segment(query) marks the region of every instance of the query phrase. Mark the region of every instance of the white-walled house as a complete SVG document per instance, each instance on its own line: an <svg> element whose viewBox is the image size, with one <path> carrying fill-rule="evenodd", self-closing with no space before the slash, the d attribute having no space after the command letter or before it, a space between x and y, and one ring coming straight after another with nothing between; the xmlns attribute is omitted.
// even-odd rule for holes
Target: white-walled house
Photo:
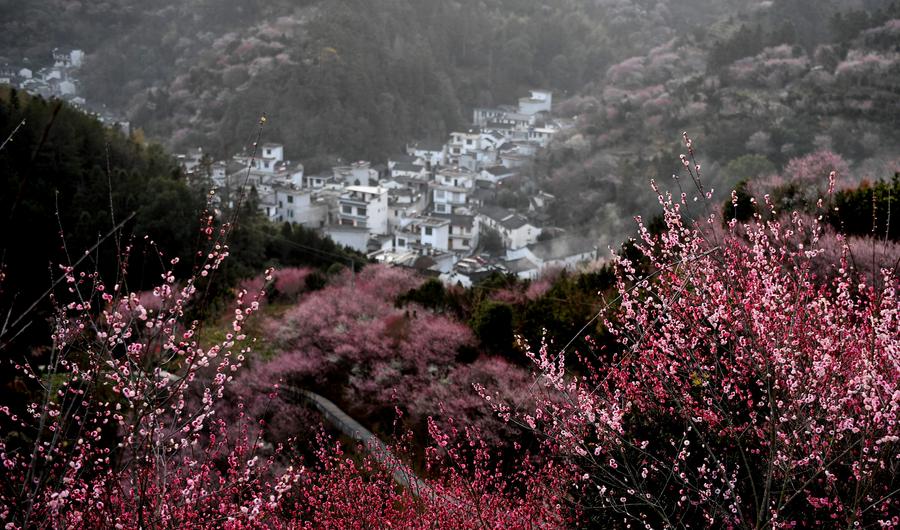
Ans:
<svg viewBox="0 0 900 530"><path fill-rule="evenodd" d="M327 206L314 203L312 199L312 194L310 190L298 189L291 186L275 187L277 207L276 214L276 221L302 225L311 228L318 228L324 225L327 215Z"/></svg>
<svg viewBox="0 0 900 530"><path fill-rule="evenodd" d="M280 162L284 160L284 149L282 144L272 143L264 143L261 148L261 157L268 159L273 159Z"/></svg>
<svg viewBox="0 0 900 530"><path fill-rule="evenodd" d="M422 213L426 209L428 202L427 196L409 187L397 185L393 187L388 188L389 212L389 225L392 229L399 226L403 226L411 219Z"/></svg>
<svg viewBox="0 0 900 530"><path fill-rule="evenodd" d="M76 94L76 87L73 81L68 80L64 80L59 83L58 88L59 94L63 96L72 95Z"/></svg>
<svg viewBox="0 0 900 530"><path fill-rule="evenodd" d="M490 206L481 208L477 211L477 221L480 226L487 227L498 232L506 249L518 249L536 242L541 232L540 228L534 225L524 216L508 209Z"/></svg>
<svg viewBox="0 0 900 530"><path fill-rule="evenodd" d="M435 213L434 217L448 220L450 224L448 250L459 253L468 254L477 247L479 234L478 227L475 216L471 215L456 214L448 215L442 215Z"/></svg>
<svg viewBox="0 0 900 530"><path fill-rule="evenodd" d="M504 267L507 273L512 274L523 280L533 280L538 278L541 272L541 268L527 257L522 257L514 259L507 259L503 264Z"/></svg>
<svg viewBox="0 0 900 530"><path fill-rule="evenodd" d="M33 72L31 69L27 68L21 68L18 72L18 76L24 79L32 79L33 77Z"/></svg>
<svg viewBox="0 0 900 530"><path fill-rule="evenodd" d="M595 239L573 236L568 236L534 243L518 249L512 249L507 252L507 260L512 261L524 258L535 264L541 272L549 268L566 269L572 270L580 264L593 261L600 258L598 243Z"/></svg>
<svg viewBox="0 0 900 530"><path fill-rule="evenodd" d="M407 145L407 153L421 160L425 163L426 169L432 171L438 167L445 164L445 148L444 144L437 142L428 142L422 141Z"/></svg>
<svg viewBox="0 0 900 530"><path fill-rule="evenodd" d="M266 143L261 146L259 151L252 161L252 169L258 172L266 174L274 174L279 165L284 161L284 152L282 144Z"/></svg>
<svg viewBox="0 0 900 530"><path fill-rule="evenodd" d="M545 147L549 144L553 137L558 131L557 129L549 127L543 127L541 128L535 128L529 129L525 136L525 139L535 143L541 147Z"/></svg>
<svg viewBox="0 0 900 530"><path fill-rule="evenodd" d="M481 136L482 132L480 128L474 128L463 131L452 132L450 136L450 140L447 145L447 162L452 165L459 165L460 157L464 154L481 149Z"/></svg>
<svg viewBox="0 0 900 530"><path fill-rule="evenodd" d="M322 233L330 238L337 244L351 248L360 252L368 252L368 242L370 238L369 232L366 228L353 226L332 225L321 228Z"/></svg>
<svg viewBox="0 0 900 530"><path fill-rule="evenodd" d="M338 166L333 168L333 174L336 182L342 182L348 186L361 186L366 187L375 185L378 179L378 172L372 168L370 162L366 161L359 161L347 166Z"/></svg>
<svg viewBox="0 0 900 530"><path fill-rule="evenodd" d="M540 228L535 226L525 217L520 214L515 214L500 222L500 234L505 243L507 248L520 248L529 244L536 242L541 232Z"/></svg>
<svg viewBox="0 0 900 530"><path fill-rule="evenodd" d="M493 122L497 122L511 112L515 111L514 107L499 108L475 108L473 112L473 124L479 127L484 127Z"/></svg>
<svg viewBox="0 0 900 530"><path fill-rule="evenodd" d="M443 168L435 176L435 181L431 183L433 208L436 213L445 214L451 214L468 205L468 196L475 188L475 174L460 168Z"/></svg>
<svg viewBox="0 0 900 530"><path fill-rule="evenodd" d="M552 92L545 90L531 90L531 95L528 97L520 98L519 103L519 113L526 115L534 115L543 112L550 113L552 106Z"/></svg>
<svg viewBox="0 0 900 530"><path fill-rule="evenodd" d="M210 176L213 186L217 188L223 188L226 184L227 171L228 165L223 161L217 161L210 166Z"/></svg>
<svg viewBox="0 0 900 530"><path fill-rule="evenodd" d="M529 115L512 112L487 123L487 126L492 129L501 130L505 132L512 132L524 130L534 126L536 122L535 115Z"/></svg>
<svg viewBox="0 0 900 530"><path fill-rule="evenodd" d="M388 198L388 190L380 187L364 186L347 186L339 200L338 220L340 225L366 228L370 234L389 234Z"/></svg>
<svg viewBox="0 0 900 530"><path fill-rule="evenodd" d="M431 217L426 217L415 220L415 224L419 227L420 233L420 241L422 245L427 245L440 250L446 251L450 250L450 220L441 218Z"/></svg>
<svg viewBox="0 0 900 530"><path fill-rule="evenodd" d="M428 171L425 165L421 165L407 162L397 162L390 169L390 178L395 179L401 177L424 179L428 177Z"/></svg>
<svg viewBox="0 0 900 530"><path fill-rule="evenodd" d="M515 151L507 151L499 155L501 165L508 168L517 168L527 166L532 159L532 156L519 153Z"/></svg>
<svg viewBox="0 0 900 530"><path fill-rule="evenodd" d="M403 252L412 251L417 246L421 244L421 231L411 223L407 227L394 231L394 250L397 252Z"/></svg>
<svg viewBox="0 0 900 530"><path fill-rule="evenodd" d="M336 182L333 173L319 173L321 174L309 175L304 175L304 187L310 189L320 189Z"/></svg>
<svg viewBox="0 0 900 530"><path fill-rule="evenodd" d="M461 154L458 161L458 166L473 172L479 172L483 167L495 165L498 159L498 154L497 149L489 148L471 151Z"/></svg>
<svg viewBox="0 0 900 530"><path fill-rule="evenodd" d="M299 163L293 163L287 164L284 170L292 187L300 189L304 186L305 170L303 164L298 162Z"/></svg>
<svg viewBox="0 0 900 530"><path fill-rule="evenodd" d="M70 52L70 63L73 68L80 68L83 64L84 57L85 55L83 51L79 49L75 49Z"/></svg>
<svg viewBox="0 0 900 530"><path fill-rule="evenodd" d="M479 180L490 182L494 184L500 183L505 179L516 176L520 173L517 170L506 167L502 165L498 165L482 169L479 175Z"/></svg>

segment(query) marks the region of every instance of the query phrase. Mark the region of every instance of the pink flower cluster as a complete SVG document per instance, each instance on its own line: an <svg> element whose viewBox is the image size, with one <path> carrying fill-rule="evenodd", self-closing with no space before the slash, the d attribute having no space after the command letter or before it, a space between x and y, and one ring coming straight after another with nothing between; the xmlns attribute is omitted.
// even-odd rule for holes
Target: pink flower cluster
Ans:
<svg viewBox="0 0 900 530"><path fill-rule="evenodd" d="M564 356L546 346L532 355L545 388L556 395L543 399L534 411L519 415L519 420L546 434L555 445L578 462L585 475L583 493L606 523L672 527L687 524L709 527L793 527L803 525L897 527L900 414L900 282L892 270L882 269L874 278L855 275L847 263L847 250L836 257L834 280L823 286L812 270L823 252L818 219L797 215L766 220L759 216L742 227L733 220L724 233L714 215L697 223L682 216L689 199L660 195L667 229L657 238L642 226L637 244L645 264L640 266L623 256L617 257L618 309L603 318L619 347L614 351L581 352L583 370L570 374ZM692 172L693 152L685 158L687 171ZM808 163L793 168L803 174Z"/></svg>

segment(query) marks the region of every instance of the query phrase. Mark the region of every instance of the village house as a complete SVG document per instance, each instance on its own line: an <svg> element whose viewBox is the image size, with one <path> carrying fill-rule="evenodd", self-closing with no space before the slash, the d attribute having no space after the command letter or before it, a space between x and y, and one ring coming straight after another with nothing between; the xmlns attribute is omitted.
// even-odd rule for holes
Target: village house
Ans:
<svg viewBox="0 0 900 530"><path fill-rule="evenodd" d="M328 208L326 204L314 203L312 191L291 186L275 186L276 202L277 202L276 221L302 225L309 228L319 228L324 225L328 214Z"/></svg>
<svg viewBox="0 0 900 530"><path fill-rule="evenodd" d="M525 216L508 209L492 206L488 206L477 209L477 222L480 226L489 228L496 231L500 236L505 248L510 249L518 249L535 242L540 234L542 229L533 225Z"/></svg>
<svg viewBox="0 0 900 530"><path fill-rule="evenodd" d="M513 112L507 114L492 121L488 122L487 127L497 130L512 132L526 130L536 124L536 117L533 115L527 115Z"/></svg>
<svg viewBox="0 0 900 530"><path fill-rule="evenodd" d="M474 128L463 131L452 132L446 149L447 153L447 160L450 165L459 165L461 156L474 151L480 150L482 138L480 128Z"/></svg>
<svg viewBox="0 0 900 530"><path fill-rule="evenodd" d="M475 216L471 215L457 214L444 215L435 213L432 217L443 219L447 219L450 223L448 250L452 252L456 252L467 254L477 247L478 243L478 226Z"/></svg>
<svg viewBox="0 0 900 530"><path fill-rule="evenodd" d="M519 99L519 114L532 116L541 113L550 114L552 106L552 92L545 90L530 90L530 96Z"/></svg>
<svg viewBox="0 0 900 530"><path fill-rule="evenodd" d="M425 165L407 162L396 162L389 170L390 178L395 179L400 177L404 177L422 179L427 179L429 175L428 170Z"/></svg>
<svg viewBox="0 0 900 530"><path fill-rule="evenodd" d="M389 217L389 226L392 228L403 225L406 221L415 217L423 212L427 208L428 202L428 196L410 187L398 185L394 180L384 184L388 191ZM395 186L386 185L391 184Z"/></svg>
<svg viewBox="0 0 900 530"><path fill-rule="evenodd" d="M489 126L490 123L497 122L511 113L515 113L517 109L511 106L500 106L495 108L475 108L473 112L473 124L478 127L484 127Z"/></svg>
<svg viewBox="0 0 900 530"><path fill-rule="evenodd" d="M450 220L436 217L422 217L412 222L420 229L420 243L434 248L439 250L446 251L450 250Z"/></svg>
<svg viewBox="0 0 900 530"><path fill-rule="evenodd" d="M559 238L533 243L521 248L507 250L507 264L516 264L515 267L522 267L523 274L525 270L525 262L519 261L525 259L534 264L538 270L526 272L533 278L548 269L562 269L573 270L580 264L600 259L599 243L594 239L575 236L565 236Z"/></svg>
<svg viewBox="0 0 900 530"><path fill-rule="evenodd" d="M340 225L362 228L366 228L370 234L389 234L388 215L388 190L380 187L364 186L347 186L340 197L338 217Z"/></svg>
<svg viewBox="0 0 900 530"><path fill-rule="evenodd" d="M371 236L367 228L359 226L337 225L327 225L321 229L321 233L332 240L339 245L345 246L353 249L359 252L368 253L368 244Z"/></svg>
<svg viewBox="0 0 900 530"><path fill-rule="evenodd" d="M421 141L407 145L407 154L411 155L424 162L425 166L428 171L433 171L437 168L445 164L445 145L439 142L431 142Z"/></svg>
<svg viewBox="0 0 900 530"><path fill-rule="evenodd" d="M470 288L476 283L496 272L505 272L502 268L478 255L465 258L458 261L451 270L440 275L440 280L446 285L459 285L466 288Z"/></svg>
<svg viewBox="0 0 900 530"><path fill-rule="evenodd" d="M502 265L506 273L511 274L522 280L533 280L538 278L541 273L541 268L527 257L521 257L515 259L505 260Z"/></svg>
<svg viewBox="0 0 900 530"><path fill-rule="evenodd" d="M415 252L415 247L421 245L421 230L413 222L409 222L403 227L399 227L394 231L393 250L400 253L407 252Z"/></svg>
<svg viewBox="0 0 900 530"><path fill-rule="evenodd" d="M497 184L508 178L516 176L520 173L516 170L502 165L497 165L481 169L479 176L479 180L489 182L492 184Z"/></svg>
<svg viewBox="0 0 900 530"><path fill-rule="evenodd" d="M324 188L325 187L336 182L333 172L325 172L327 173L311 174L304 176L304 187L311 190Z"/></svg>
<svg viewBox="0 0 900 530"><path fill-rule="evenodd" d="M347 166L338 166L333 168L333 174L336 182L342 182L347 186L360 186L367 187L376 185L378 178L378 172L372 168L370 162L366 161L359 161Z"/></svg>
<svg viewBox="0 0 900 530"><path fill-rule="evenodd" d="M529 129L525 135L525 139L541 147L545 147L548 146L552 138L558 131L558 129L551 127L541 127Z"/></svg>
<svg viewBox="0 0 900 530"><path fill-rule="evenodd" d="M475 188L475 175L467 170L458 168L445 168L438 171L435 177L435 181L431 183L432 193L432 206L435 213L446 214L458 213L460 209L465 208L468 204L468 196Z"/></svg>

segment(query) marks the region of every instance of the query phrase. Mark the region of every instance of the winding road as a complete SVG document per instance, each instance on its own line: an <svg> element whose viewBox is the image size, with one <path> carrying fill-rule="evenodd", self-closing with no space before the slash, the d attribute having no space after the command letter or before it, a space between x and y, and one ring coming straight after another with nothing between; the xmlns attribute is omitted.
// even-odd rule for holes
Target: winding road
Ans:
<svg viewBox="0 0 900 530"><path fill-rule="evenodd" d="M419 498L422 493L430 492L430 488L405 464L391 452L390 448L375 435L347 414L331 401L320 395L310 391L290 386L281 386L280 392L284 395L306 403L319 411L323 417L343 434L361 443L375 459L379 463L392 473L393 480Z"/></svg>

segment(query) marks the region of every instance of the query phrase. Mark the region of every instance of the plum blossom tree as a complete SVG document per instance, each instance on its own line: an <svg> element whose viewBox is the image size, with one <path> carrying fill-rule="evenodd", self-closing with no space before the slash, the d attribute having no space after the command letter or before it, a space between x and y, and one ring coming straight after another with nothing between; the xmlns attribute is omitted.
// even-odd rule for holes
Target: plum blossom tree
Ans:
<svg viewBox="0 0 900 530"><path fill-rule="evenodd" d="M814 280L813 263L822 256L819 219L795 215L765 219L758 214L741 227L734 219L722 233L714 216L693 223L682 214L690 200L660 194L666 229L655 237L641 224L637 246L650 276L640 275L637 262L617 255L618 301L614 312L602 316L619 349L580 353L585 369L575 374L567 369L566 356L547 345L532 353L544 386L555 397L543 399L533 411L520 411L518 419L544 435L572 458L583 474L582 499L591 517L604 524L653 528L697 527L744 528L813 526L894 528L900 524L898 491L900 387L900 330L897 275L885 268L873 279L855 275L847 263L847 247L837 258L835 277L826 286ZM699 180L690 139L684 136L690 153L682 158L688 173ZM808 244L782 244L799 233ZM515 410L500 402L495 409L511 415Z"/></svg>
<svg viewBox="0 0 900 530"><path fill-rule="evenodd" d="M260 296L276 278L269 270L253 295L239 290L226 337L216 344L200 343L198 322L184 322L188 306L202 291L199 279L213 275L228 254L227 228L215 229L209 219L210 250L192 278L177 286L174 274L167 272L152 293L127 293L123 283L108 287L98 275L63 267L68 303L59 303L49 364L40 368L23 361L15 367L30 386L32 399L20 410L10 403L0 407L3 434L0 444L0 520L6 528L372 528L398 525L409 528L494 528L561 527L564 521L560 508L570 476L552 466L543 470L527 463L509 473L497 464L492 443L468 427L458 432L451 416L448 431L428 420L427 479L415 481L416 488L400 488L393 479L398 463L389 465L372 456L353 460L337 445L320 438L315 460L306 466L282 446L270 448L273 431L239 403L227 415L222 413L226 392L248 358L252 341L245 333L246 320L260 309ZM334 332L313 334L313 340L332 341L337 355L387 358L392 350L427 374L430 363L452 359L454 344L466 339L465 326L425 314L423 329L414 334L400 309L378 318L388 302L420 281L399 270L374 268L358 276L345 275L330 290L357 288L358 300L343 296L345 313L324 314L318 324ZM510 370L500 360L459 375L455 388L470 384L470 376L490 385ZM352 330L357 343L374 342L376 349L354 349L331 324ZM372 366L374 378L401 376L388 363ZM253 402L277 402L275 385L261 396L256 390ZM302 274L291 274L287 285L297 285ZM451 344L448 350L435 349L434 344ZM361 377L356 386L363 389L368 382Z"/></svg>
<svg viewBox="0 0 900 530"><path fill-rule="evenodd" d="M163 274L160 285L141 296L126 291L123 271L118 283L108 286L98 274L63 265L64 292L59 294L48 364L39 367L24 359L14 365L28 389L28 399L22 408L10 403L0 407L4 429L1 443L0 519L6 528L139 527L182 527L202 522L236 527L266 526L264 521L280 510L282 495L297 478L293 468L273 470L274 458L258 453L259 428L240 412L233 434L215 415L215 404L248 355L250 342L242 330L247 318L259 309L258 294L238 293L228 333L221 342L202 348L198 341L199 322L185 322L185 312L202 291L200 280L215 272L228 255L228 225L216 229L210 216L203 230L209 244L193 276L179 287L171 270ZM122 271L131 251L124 248ZM174 268L179 259L171 259L169 265Z"/></svg>

